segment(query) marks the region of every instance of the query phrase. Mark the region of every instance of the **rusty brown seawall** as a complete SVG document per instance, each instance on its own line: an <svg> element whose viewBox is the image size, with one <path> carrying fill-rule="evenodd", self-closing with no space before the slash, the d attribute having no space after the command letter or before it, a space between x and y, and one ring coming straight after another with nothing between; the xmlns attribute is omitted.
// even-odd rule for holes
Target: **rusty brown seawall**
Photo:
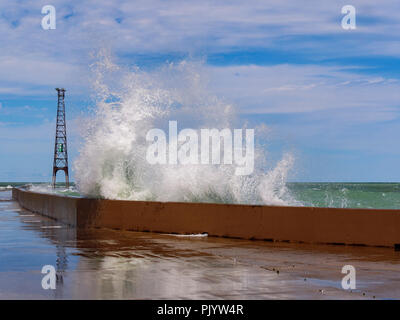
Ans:
<svg viewBox="0 0 400 320"><path fill-rule="evenodd" d="M188 234L197 233L207 233L211 236L215 236L250 239L315 243L361 245L396 247L400 247L400 210L368 209L352 209L247 205L192 203L104 200L75 198L49 194L34 193L23 189L13 188L13 198L23 207L29 210L55 219L78 228L108 228L125 230Z"/></svg>

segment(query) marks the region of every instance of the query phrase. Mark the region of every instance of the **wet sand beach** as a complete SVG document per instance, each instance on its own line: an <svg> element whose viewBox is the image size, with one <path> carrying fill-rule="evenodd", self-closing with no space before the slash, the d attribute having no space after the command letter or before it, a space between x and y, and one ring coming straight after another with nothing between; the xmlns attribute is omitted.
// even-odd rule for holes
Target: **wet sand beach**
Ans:
<svg viewBox="0 0 400 320"><path fill-rule="evenodd" d="M55 221L20 208L18 204L11 200L11 192L0 192L0 299L237 299L400 299L400 253L388 248L281 243L207 237L185 237L174 235L132 232L105 229L79 230L67 227ZM56 290L44 290L41 285L42 277L41 270L44 265L53 265L58 272ZM341 281L344 276L341 272L343 265L353 265L356 269L357 290L347 291L342 289Z"/></svg>

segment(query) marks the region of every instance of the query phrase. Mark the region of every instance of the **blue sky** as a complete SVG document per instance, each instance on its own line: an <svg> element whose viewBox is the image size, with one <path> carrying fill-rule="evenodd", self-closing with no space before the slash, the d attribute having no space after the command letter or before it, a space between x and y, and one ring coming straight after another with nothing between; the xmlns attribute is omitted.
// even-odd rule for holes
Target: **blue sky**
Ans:
<svg viewBox="0 0 400 320"><path fill-rule="evenodd" d="M388 0L329 1L201 1L82 1L78 2L55 0L56 1L0 1L0 181L49 181L51 173L56 106L56 86L67 87L67 102L70 162L76 156L80 141L79 120L90 105L89 66L93 61L91 55L104 46L110 48L118 62L125 65L137 65L143 68L154 68L166 61L177 61L188 58L202 60L214 93L233 103L242 117L254 124L264 123L271 129L267 143L271 162L278 160L284 151L291 151L297 156L292 181L400 181L400 2ZM41 7L50 4L56 7L57 13L57 30L46 30L41 29ZM357 30L341 29L341 7L349 4L357 9Z"/></svg>

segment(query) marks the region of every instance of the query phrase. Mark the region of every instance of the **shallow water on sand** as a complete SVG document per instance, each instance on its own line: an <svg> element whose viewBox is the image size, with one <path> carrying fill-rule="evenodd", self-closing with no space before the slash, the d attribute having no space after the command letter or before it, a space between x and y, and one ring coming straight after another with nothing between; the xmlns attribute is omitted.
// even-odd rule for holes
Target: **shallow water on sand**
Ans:
<svg viewBox="0 0 400 320"><path fill-rule="evenodd" d="M400 253L391 249L341 246L318 246L204 237L179 237L172 235L117 231L101 229L80 231L67 227L57 222L21 209L16 202L11 201L11 192L0 192L0 299L187 299L299 299L303 298L322 299L396 299L400 298ZM341 289L342 266L352 264L357 269L357 289L351 292ZM41 270L44 265L53 265L57 271L56 290L44 290L41 285L42 277Z"/></svg>

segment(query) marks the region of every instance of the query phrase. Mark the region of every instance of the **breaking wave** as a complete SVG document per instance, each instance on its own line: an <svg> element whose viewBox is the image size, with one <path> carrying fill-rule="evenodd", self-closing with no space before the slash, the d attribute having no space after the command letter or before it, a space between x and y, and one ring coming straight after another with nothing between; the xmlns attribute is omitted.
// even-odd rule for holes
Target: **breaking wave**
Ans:
<svg viewBox="0 0 400 320"><path fill-rule="evenodd" d="M86 196L111 199L136 200L242 203L281 205L299 204L291 197L286 186L286 179L295 159L288 153L271 169L265 170L266 151L256 144L255 149L255 168L253 174L248 176L236 176L234 165L180 165L150 165L146 159L146 151L149 144L146 140L146 134L150 129L159 128L166 130L169 120L177 120L179 130L186 128L215 128L220 130L226 128L246 128L246 124L238 126L239 120L232 105L210 93L207 87L207 75L202 63L184 61L166 64L156 70L146 71L139 68L124 68L113 63L108 54L102 51L93 65L93 82L96 104L89 117L82 122L84 141L74 165L76 186L80 193ZM261 127L255 129L255 137L263 135L265 130Z"/></svg>

